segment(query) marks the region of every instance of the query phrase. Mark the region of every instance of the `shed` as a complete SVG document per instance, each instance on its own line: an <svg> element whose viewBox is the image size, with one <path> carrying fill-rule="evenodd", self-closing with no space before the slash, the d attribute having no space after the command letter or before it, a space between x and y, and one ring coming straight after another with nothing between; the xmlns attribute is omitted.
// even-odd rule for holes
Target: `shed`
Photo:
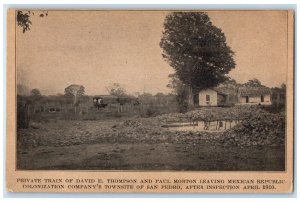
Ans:
<svg viewBox="0 0 300 202"><path fill-rule="evenodd" d="M199 92L199 106L223 106L227 104L228 104L228 93L225 92L220 89L216 88L212 88L210 89L206 89Z"/></svg>

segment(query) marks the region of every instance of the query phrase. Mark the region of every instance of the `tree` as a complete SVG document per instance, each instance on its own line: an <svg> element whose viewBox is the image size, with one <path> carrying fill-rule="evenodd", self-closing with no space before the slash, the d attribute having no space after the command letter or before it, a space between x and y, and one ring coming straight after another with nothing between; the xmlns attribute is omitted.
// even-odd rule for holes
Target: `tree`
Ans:
<svg viewBox="0 0 300 202"><path fill-rule="evenodd" d="M250 80L244 84L243 85L247 87L263 87L263 86L259 80L255 78L251 80Z"/></svg>
<svg viewBox="0 0 300 202"><path fill-rule="evenodd" d="M126 91L124 87L122 87L122 85L118 83L113 83L106 87L106 91L111 95L117 96L121 96L126 95Z"/></svg>
<svg viewBox="0 0 300 202"><path fill-rule="evenodd" d="M79 100L80 103L86 103L90 100L89 96L85 95L84 95L80 97Z"/></svg>
<svg viewBox="0 0 300 202"><path fill-rule="evenodd" d="M21 27L22 27L23 31L24 34L25 32L26 31L30 30L30 26L32 23L30 20L30 13L21 11L17 11L17 25Z"/></svg>
<svg viewBox="0 0 300 202"><path fill-rule="evenodd" d="M72 98L73 102L73 106L75 106L75 113L76 111L76 107L78 104L80 97L84 95L85 91L84 87L81 85L73 84L65 88L65 95L68 99Z"/></svg>
<svg viewBox="0 0 300 202"><path fill-rule="evenodd" d="M30 95L30 89L25 85L21 84L17 84L17 95L27 96Z"/></svg>
<svg viewBox="0 0 300 202"><path fill-rule="evenodd" d="M193 91L199 91L203 89L214 87L228 79L227 75L231 69L235 68L235 62L233 58L234 53L227 44L225 36L221 29L213 25L212 24L207 14L202 12L172 12L165 18L163 35L159 46L163 49L163 57L174 69L176 74L181 82L189 87L189 103L192 104Z"/></svg>
<svg viewBox="0 0 300 202"><path fill-rule="evenodd" d="M227 79L224 83L223 81L223 85L229 85L238 86L239 85L236 81L236 80L229 77L228 80Z"/></svg>
<svg viewBox="0 0 300 202"><path fill-rule="evenodd" d="M286 103L286 84L282 83L280 87L275 87L271 88L271 95L272 105L276 110L280 111L285 109Z"/></svg>
<svg viewBox="0 0 300 202"><path fill-rule="evenodd" d="M179 112L186 112L188 107L188 102L187 102L189 95L189 87L182 83L176 74L171 74L169 75L170 81L170 83L166 86L172 89L172 93L175 94L177 103L178 103L179 107Z"/></svg>
<svg viewBox="0 0 300 202"><path fill-rule="evenodd" d="M19 11L21 10L17 11L17 17L16 15L17 25L19 26L23 29L23 33L24 33L29 30L30 30L30 25L31 27L32 23L30 19L31 16L34 16L35 12L31 11ZM48 11L41 11L41 14L40 12L39 17L49 16L48 15Z"/></svg>
<svg viewBox="0 0 300 202"><path fill-rule="evenodd" d="M32 89L30 93L30 98L31 96L32 101L39 101L42 97L40 90L35 88L36 89Z"/></svg>
<svg viewBox="0 0 300 202"><path fill-rule="evenodd" d="M36 89L32 89L30 93L30 100L33 105L33 113L37 112L36 111L36 105L40 100L41 102L42 96L40 90L35 88Z"/></svg>

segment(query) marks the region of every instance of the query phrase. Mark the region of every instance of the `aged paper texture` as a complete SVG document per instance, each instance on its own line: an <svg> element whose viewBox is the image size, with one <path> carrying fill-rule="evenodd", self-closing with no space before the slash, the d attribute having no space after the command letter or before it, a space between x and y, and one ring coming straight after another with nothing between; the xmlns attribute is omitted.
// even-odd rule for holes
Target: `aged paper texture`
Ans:
<svg viewBox="0 0 300 202"><path fill-rule="evenodd" d="M7 27L7 127L6 186L8 192L109 192L150 193L291 193L293 189L293 162L294 28L294 12L286 10L251 11L241 10L165 11L51 10L12 10L8 10Z"/></svg>

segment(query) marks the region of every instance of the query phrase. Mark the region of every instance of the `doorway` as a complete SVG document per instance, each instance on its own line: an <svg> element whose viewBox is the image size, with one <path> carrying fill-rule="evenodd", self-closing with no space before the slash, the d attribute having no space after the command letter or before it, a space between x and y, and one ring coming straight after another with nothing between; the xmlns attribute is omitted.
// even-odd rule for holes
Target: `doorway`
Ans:
<svg viewBox="0 0 300 202"><path fill-rule="evenodd" d="M246 103L249 103L249 96L246 96Z"/></svg>

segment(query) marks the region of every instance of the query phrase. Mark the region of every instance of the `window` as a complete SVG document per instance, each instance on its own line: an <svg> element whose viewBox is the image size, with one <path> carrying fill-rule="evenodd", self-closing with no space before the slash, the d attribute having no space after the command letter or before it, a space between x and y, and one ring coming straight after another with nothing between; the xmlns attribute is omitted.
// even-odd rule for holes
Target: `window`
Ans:
<svg viewBox="0 0 300 202"><path fill-rule="evenodd" d="M206 95L206 104L209 105L210 103L210 95Z"/></svg>
<svg viewBox="0 0 300 202"><path fill-rule="evenodd" d="M206 101L209 102L210 100L210 95L206 95Z"/></svg>
<svg viewBox="0 0 300 202"><path fill-rule="evenodd" d="M261 95L261 102L264 102L264 95Z"/></svg>

